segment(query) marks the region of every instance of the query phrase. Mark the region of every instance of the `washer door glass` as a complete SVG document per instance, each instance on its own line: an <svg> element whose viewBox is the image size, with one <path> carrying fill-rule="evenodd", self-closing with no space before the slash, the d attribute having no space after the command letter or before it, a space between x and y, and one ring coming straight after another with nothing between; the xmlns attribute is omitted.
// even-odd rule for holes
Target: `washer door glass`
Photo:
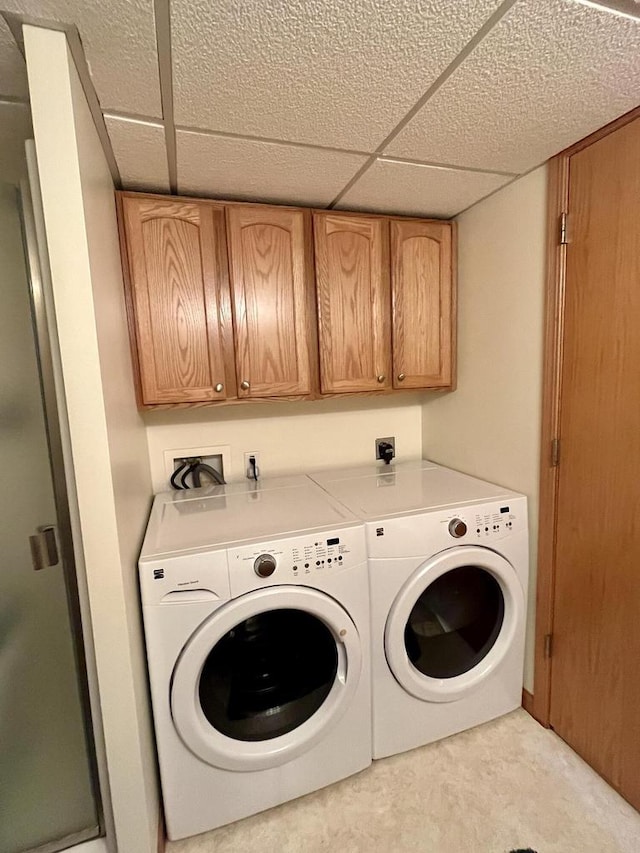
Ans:
<svg viewBox="0 0 640 853"><path fill-rule="evenodd" d="M170 693L171 714L177 732L186 746L200 759L221 769L251 771L278 766L309 750L331 731L344 714L359 685L362 671L362 650L359 632L346 610L331 597L308 587L281 585L250 592L219 607L202 622L187 641L174 667Z"/></svg>
<svg viewBox="0 0 640 853"><path fill-rule="evenodd" d="M458 676L474 668L486 655L493 646L500 632L504 618L504 598L500 585L494 576L480 566L466 565L454 569L439 577L421 593L411 611L405 629L405 647L411 664L425 675L434 678L450 678Z"/></svg>
<svg viewBox="0 0 640 853"><path fill-rule="evenodd" d="M428 701L449 702L466 695L498 667L515 642L522 643L524 627L524 593L515 569L506 559L490 549L473 546L461 546L443 551L417 568L399 591L389 611L385 629L385 652L388 664L398 683L414 697Z"/></svg>
<svg viewBox="0 0 640 853"><path fill-rule="evenodd" d="M338 657L336 641L327 626L315 616L302 610L284 609L260 613L237 624L218 641L206 658L200 678L198 693L204 715L212 726L226 736L243 741L261 741L281 736L300 726L318 710L330 692L337 673Z"/></svg>

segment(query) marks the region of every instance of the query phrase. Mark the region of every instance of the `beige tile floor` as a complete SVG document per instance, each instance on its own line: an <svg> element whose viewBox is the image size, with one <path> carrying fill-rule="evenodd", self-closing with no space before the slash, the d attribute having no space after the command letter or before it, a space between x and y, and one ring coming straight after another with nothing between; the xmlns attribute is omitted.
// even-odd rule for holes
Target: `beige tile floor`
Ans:
<svg viewBox="0 0 640 853"><path fill-rule="evenodd" d="M223 828L167 845L167 853L318 853L329 850L344 853L382 853L410 851L429 853L506 853L513 848L532 848L540 853L640 853L640 814L625 802L552 732L541 727L521 709L500 719L431 745L375 763L368 770L323 790Z"/></svg>

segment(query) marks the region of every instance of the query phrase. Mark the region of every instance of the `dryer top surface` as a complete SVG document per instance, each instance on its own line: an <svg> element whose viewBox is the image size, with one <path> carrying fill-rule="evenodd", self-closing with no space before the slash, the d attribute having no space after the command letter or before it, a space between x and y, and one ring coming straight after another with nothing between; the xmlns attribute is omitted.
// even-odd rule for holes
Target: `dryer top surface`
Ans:
<svg viewBox="0 0 640 853"><path fill-rule="evenodd" d="M426 461L422 460L371 470L370 466L362 468L359 476L353 468L347 477L340 471L318 472L310 476L358 517L366 521L419 512L467 506L472 504L517 497L517 493L502 487Z"/></svg>
<svg viewBox="0 0 640 853"><path fill-rule="evenodd" d="M147 559L201 549L228 547L259 538L277 537L323 529L341 529L362 524L353 514L305 476L297 476L206 487L182 492L163 492L155 497L140 559Z"/></svg>

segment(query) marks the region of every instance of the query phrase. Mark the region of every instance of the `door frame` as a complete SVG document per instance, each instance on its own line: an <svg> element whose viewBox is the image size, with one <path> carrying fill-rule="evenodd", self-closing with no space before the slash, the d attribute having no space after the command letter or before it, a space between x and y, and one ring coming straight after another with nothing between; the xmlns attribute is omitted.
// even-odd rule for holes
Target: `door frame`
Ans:
<svg viewBox="0 0 640 853"><path fill-rule="evenodd" d="M550 160L548 165L546 290L545 294L540 472L538 552L534 661L534 691L530 712L542 725L550 727L550 708L552 659L550 655L554 613L556 528L559 469L554 442L559 436L562 396L562 379L564 328L564 305L566 270L566 243L560 243L561 216L568 212L570 160L572 156L627 124L640 117L640 105L561 152ZM570 242L570 224L567 238Z"/></svg>

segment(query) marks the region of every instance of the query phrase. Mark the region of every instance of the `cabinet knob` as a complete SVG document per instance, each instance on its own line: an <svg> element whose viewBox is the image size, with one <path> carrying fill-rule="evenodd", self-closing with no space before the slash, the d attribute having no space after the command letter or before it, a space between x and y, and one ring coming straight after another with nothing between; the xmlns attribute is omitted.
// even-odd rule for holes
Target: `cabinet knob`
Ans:
<svg viewBox="0 0 640 853"><path fill-rule="evenodd" d="M405 374L403 373L399 373L397 378L398 380L399 381L403 381L405 378Z"/></svg>
<svg viewBox="0 0 640 853"><path fill-rule="evenodd" d="M385 380L385 375L383 374L381 374L377 376L377 382L379 383L383 383Z"/></svg>
<svg viewBox="0 0 640 853"><path fill-rule="evenodd" d="M249 381L245 380L243 380L240 384L241 389L244 390L248 390L250 389L250 385Z"/></svg>
<svg viewBox="0 0 640 853"><path fill-rule="evenodd" d="M218 383L214 386L214 389L217 393L221 393L224 389L224 387L223 383Z"/></svg>

